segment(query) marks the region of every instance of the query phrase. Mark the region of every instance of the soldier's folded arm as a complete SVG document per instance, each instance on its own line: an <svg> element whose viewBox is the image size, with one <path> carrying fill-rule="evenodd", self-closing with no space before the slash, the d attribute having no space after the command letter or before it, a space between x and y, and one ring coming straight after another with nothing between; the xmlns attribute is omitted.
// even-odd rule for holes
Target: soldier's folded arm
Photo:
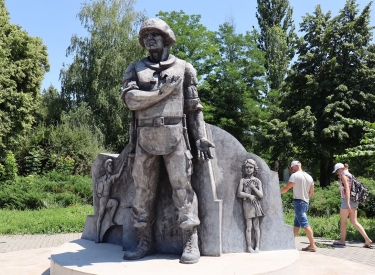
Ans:
<svg viewBox="0 0 375 275"><path fill-rule="evenodd" d="M151 91L134 90L134 89L128 91L125 96L125 102L128 108L133 111L142 109L147 108L155 104L165 97L160 95L158 90L150 92Z"/></svg>
<svg viewBox="0 0 375 275"><path fill-rule="evenodd" d="M158 89L153 91L144 91L137 88L139 87L134 85L135 81L124 82L126 83L125 87L123 91L124 95L122 95L124 102L129 109L134 111L143 109L151 106L157 103L173 92L177 86L181 84L182 78L171 77L173 78L167 78L166 83Z"/></svg>

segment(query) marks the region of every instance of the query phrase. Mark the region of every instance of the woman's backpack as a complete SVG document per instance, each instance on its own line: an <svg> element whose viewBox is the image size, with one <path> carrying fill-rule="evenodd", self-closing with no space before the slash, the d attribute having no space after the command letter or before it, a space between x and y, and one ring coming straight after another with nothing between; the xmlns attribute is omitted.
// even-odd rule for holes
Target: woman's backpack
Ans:
<svg viewBox="0 0 375 275"><path fill-rule="evenodd" d="M350 200L354 201L355 202L364 202L368 199L369 193L369 191L367 187L353 175L352 176L352 182L350 190Z"/></svg>

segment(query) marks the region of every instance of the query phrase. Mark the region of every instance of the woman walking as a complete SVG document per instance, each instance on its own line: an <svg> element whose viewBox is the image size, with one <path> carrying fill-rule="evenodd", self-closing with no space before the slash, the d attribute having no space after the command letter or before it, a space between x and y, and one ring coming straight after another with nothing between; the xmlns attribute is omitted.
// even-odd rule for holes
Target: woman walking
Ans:
<svg viewBox="0 0 375 275"><path fill-rule="evenodd" d="M332 244L337 245L345 246L346 234L346 223L349 216L351 223L359 232L365 240L364 248L370 248L372 241L367 235L363 227L357 220L357 214L358 202L350 201L350 189L352 182L352 175L345 167L343 163L337 163L334 167L333 173L337 173L339 179L339 183L341 194L340 220L340 241L336 241Z"/></svg>

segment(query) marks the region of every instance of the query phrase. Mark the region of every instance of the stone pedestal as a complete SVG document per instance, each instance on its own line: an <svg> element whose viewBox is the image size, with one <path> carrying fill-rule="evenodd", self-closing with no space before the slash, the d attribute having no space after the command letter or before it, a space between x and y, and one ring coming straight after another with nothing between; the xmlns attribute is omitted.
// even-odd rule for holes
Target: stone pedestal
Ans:
<svg viewBox="0 0 375 275"><path fill-rule="evenodd" d="M113 275L138 275L142 274L165 275L234 275L268 274L279 275L289 275L300 274L298 260L299 254L297 250L287 250L269 251L256 254L244 253L234 253L224 254L220 257L211 257L203 256L197 264L189 265L184 265L179 263L179 256L166 254L157 254L149 256L137 261L128 261L122 260L122 246L108 243L96 244L94 242L82 239L77 240L63 245L59 247L52 252L50 273L53 275L86 275L90 274Z"/></svg>

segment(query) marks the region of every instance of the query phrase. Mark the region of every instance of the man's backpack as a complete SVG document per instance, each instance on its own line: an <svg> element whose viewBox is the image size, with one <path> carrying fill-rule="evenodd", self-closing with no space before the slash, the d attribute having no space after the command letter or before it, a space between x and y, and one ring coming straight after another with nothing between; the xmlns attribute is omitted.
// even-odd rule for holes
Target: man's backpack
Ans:
<svg viewBox="0 0 375 275"><path fill-rule="evenodd" d="M367 187L353 175L352 176L352 184L350 190L350 199L355 202L364 202L368 199L369 193L369 191Z"/></svg>

